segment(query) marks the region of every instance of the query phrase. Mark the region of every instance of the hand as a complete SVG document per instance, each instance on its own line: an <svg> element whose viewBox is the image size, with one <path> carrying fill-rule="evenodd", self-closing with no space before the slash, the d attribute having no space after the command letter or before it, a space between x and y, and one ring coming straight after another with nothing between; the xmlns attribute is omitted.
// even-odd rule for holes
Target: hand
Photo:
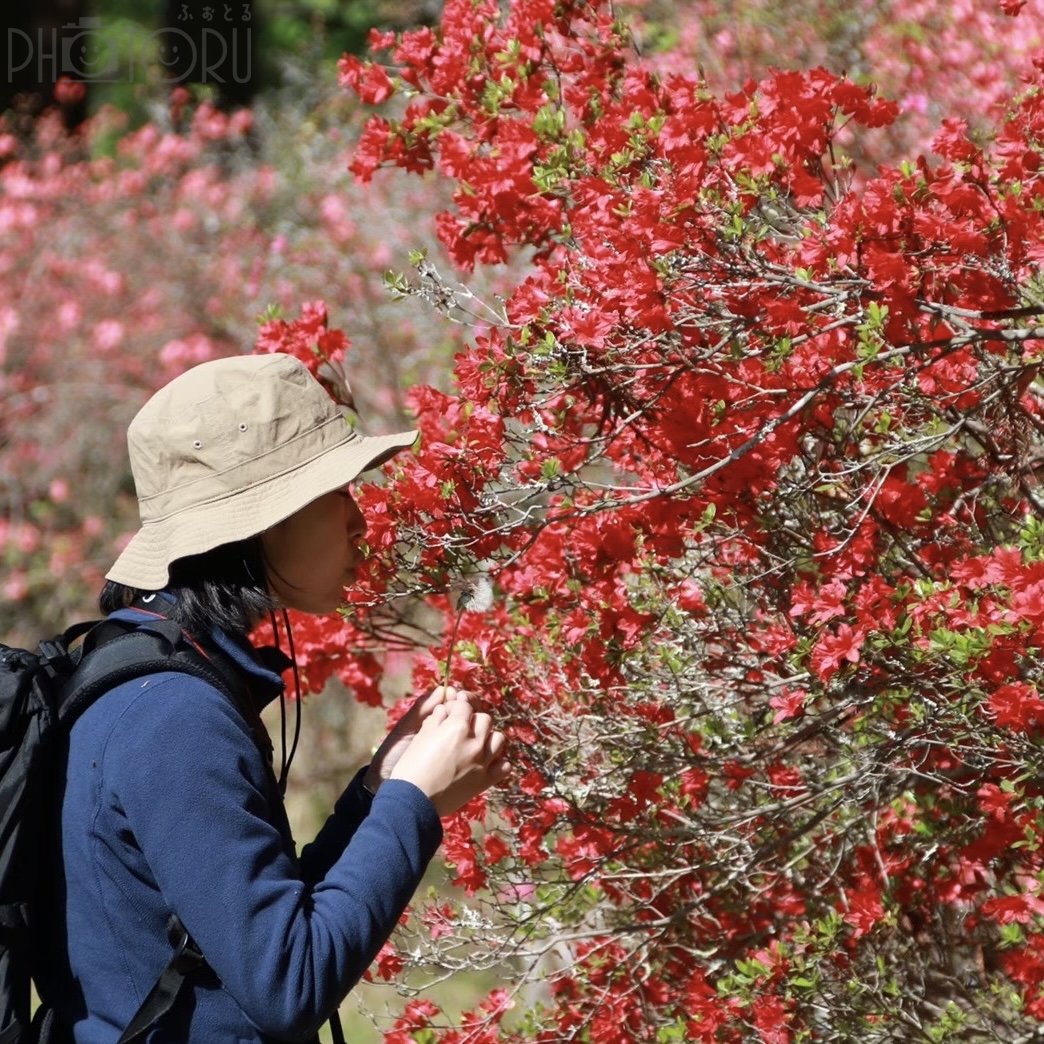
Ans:
<svg viewBox="0 0 1044 1044"><path fill-rule="evenodd" d="M481 792L507 778L510 769L506 756L506 738L503 733L494 729L489 714L474 711L467 700L456 700L435 705L397 762L390 777L411 782L429 796L440 816L446 816L456 811Z"/></svg>
<svg viewBox="0 0 1044 1044"><path fill-rule="evenodd" d="M390 776L400 758L425 721L436 707L456 701L462 701L470 705L471 694L451 687L437 686L430 694L417 698L403 716L391 730L377 750L364 776L364 784L371 792L376 793L381 783Z"/></svg>

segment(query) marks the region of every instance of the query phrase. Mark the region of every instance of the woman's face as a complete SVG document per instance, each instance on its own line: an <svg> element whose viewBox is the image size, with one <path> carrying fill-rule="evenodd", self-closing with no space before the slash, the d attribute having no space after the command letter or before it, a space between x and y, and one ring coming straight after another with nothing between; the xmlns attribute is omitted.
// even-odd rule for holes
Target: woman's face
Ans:
<svg viewBox="0 0 1044 1044"><path fill-rule="evenodd" d="M365 519L347 486L320 497L261 535L271 592L287 607L314 614L333 612L343 601L343 588L353 580L362 557L359 545L366 531Z"/></svg>

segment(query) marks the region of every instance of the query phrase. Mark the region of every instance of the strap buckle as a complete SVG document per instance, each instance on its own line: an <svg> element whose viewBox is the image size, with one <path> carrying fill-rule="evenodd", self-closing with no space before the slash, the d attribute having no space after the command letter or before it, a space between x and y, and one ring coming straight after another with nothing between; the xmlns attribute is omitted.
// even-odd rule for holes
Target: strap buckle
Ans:
<svg viewBox="0 0 1044 1044"><path fill-rule="evenodd" d="M167 923L167 933L168 939L174 951L170 961L170 966L183 975L193 971L205 964L205 958L187 930L176 914L172 914Z"/></svg>

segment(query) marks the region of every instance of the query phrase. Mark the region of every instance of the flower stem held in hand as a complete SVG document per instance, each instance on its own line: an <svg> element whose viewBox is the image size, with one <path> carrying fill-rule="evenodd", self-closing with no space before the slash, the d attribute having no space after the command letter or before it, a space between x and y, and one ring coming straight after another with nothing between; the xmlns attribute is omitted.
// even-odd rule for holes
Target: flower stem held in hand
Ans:
<svg viewBox="0 0 1044 1044"><path fill-rule="evenodd" d="M450 684L453 660L460 623L464 613L469 611L484 612L491 607L493 600L492 585L486 573L479 573L470 579L459 595L457 602L456 614L450 638L445 667L444 682L446 686Z"/></svg>

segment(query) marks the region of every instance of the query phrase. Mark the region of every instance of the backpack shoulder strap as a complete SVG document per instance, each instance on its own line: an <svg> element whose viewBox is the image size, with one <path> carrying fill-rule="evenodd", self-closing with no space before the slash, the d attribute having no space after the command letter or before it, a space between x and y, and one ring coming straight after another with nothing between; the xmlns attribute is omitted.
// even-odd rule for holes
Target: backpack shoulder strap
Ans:
<svg viewBox="0 0 1044 1044"><path fill-rule="evenodd" d="M145 1034L151 1027L171 1009L187 976L194 971L207 965L205 959L178 917L172 914L167 926L168 937L173 948L173 954L145 999L119 1038L117 1044L129 1044Z"/></svg>
<svg viewBox="0 0 1044 1044"><path fill-rule="evenodd" d="M58 718L67 727L100 696L127 681L150 674L171 671L186 673L206 681L234 702L238 702L238 683L228 672L196 651L187 641L178 625L166 619L144 621L140 626L114 634L102 635L94 642L89 633L84 652L64 687ZM103 621L99 629L113 627L108 621Z"/></svg>
<svg viewBox="0 0 1044 1044"><path fill-rule="evenodd" d="M208 658L191 643L178 624L166 618L137 619L109 619L72 628L59 639L62 653L68 655L68 645L86 633L78 661L64 685L58 713L59 720L66 729L98 698L124 682L151 674L172 671L188 674L208 682L240 708L243 686L230 667ZM168 935L175 952L119 1039L119 1044L126 1044L141 1037L172 1007L187 976L205 965L205 960L179 919L174 914L168 923Z"/></svg>

